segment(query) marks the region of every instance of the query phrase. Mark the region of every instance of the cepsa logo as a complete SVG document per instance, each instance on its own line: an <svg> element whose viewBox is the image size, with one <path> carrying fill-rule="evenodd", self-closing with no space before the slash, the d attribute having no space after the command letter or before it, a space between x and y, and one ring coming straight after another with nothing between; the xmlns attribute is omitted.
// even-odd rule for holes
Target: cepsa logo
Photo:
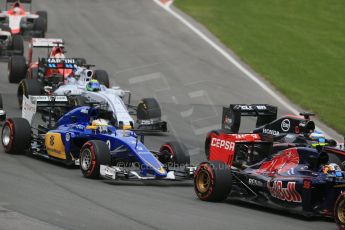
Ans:
<svg viewBox="0 0 345 230"><path fill-rule="evenodd" d="M301 195L296 191L296 182L288 182L286 188L283 188L282 183L283 185L282 181L274 181L272 186L270 186L270 183L267 183L267 187L271 195L276 198L281 200L290 202L301 203L302 201Z"/></svg>
<svg viewBox="0 0 345 230"><path fill-rule="evenodd" d="M217 138L212 138L211 145L213 147L214 147L222 149L234 151L235 147L235 142L228 141Z"/></svg>

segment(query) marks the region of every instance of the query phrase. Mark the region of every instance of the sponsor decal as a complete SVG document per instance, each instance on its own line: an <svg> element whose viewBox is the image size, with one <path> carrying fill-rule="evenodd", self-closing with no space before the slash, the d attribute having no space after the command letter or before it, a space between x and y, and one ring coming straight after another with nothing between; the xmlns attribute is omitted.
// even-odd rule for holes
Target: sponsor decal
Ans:
<svg viewBox="0 0 345 230"><path fill-rule="evenodd" d="M64 63L69 64L73 64L75 63L75 59L67 59L69 58L65 59L53 58L48 58L47 61L47 63L53 64Z"/></svg>
<svg viewBox="0 0 345 230"><path fill-rule="evenodd" d="M264 185L264 183L258 180L251 178L248 179L248 184L251 185L261 187L265 186Z"/></svg>
<svg viewBox="0 0 345 230"><path fill-rule="evenodd" d="M301 203L302 202L302 198L300 194L296 191L296 182L288 182L286 188L283 187L283 182L281 181L274 181L272 187L269 182L268 184L267 182L267 187L272 197L277 198L277 199L289 202Z"/></svg>
<svg viewBox="0 0 345 230"><path fill-rule="evenodd" d="M268 129L263 129L263 133L266 134L277 136L279 135L279 131Z"/></svg>
<svg viewBox="0 0 345 230"><path fill-rule="evenodd" d="M212 138L211 145L212 146L218 148L228 150L230 150L234 151L235 146L235 142L231 142L231 141L224 140L217 138Z"/></svg>
<svg viewBox="0 0 345 230"><path fill-rule="evenodd" d="M286 132L289 131L290 127L290 120L288 119L284 119L281 124L281 127L282 131Z"/></svg>

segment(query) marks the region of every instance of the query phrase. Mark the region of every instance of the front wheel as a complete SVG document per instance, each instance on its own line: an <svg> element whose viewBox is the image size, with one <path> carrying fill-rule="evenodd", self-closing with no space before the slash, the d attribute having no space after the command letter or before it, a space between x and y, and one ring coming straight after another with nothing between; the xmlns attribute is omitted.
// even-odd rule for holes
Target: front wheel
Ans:
<svg viewBox="0 0 345 230"><path fill-rule="evenodd" d="M334 215L335 221L338 226L339 230L345 230L345 193L341 193L337 199L335 203L334 210Z"/></svg>
<svg viewBox="0 0 345 230"><path fill-rule="evenodd" d="M94 79L98 80L99 83L107 87L108 89L110 86L110 82L108 73L104 70L95 70L94 75Z"/></svg>
<svg viewBox="0 0 345 230"><path fill-rule="evenodd" d="M23 153L30 148L31 136L31 127L28 121L22 118L9 118L5 123L2 130L2 144L6 153L13 154L19 153Z"/></svg>
<svg viewBox="0 0 345 230"><path fill-rule="evenodd" d="M188 150L184 144L174 141L173 141L163 144L159 151L160 153L158 157L159 161L164 164L172 163L175 164L190 164L190 156Z"/></svg>
<svg viewBox="0 0 345 230"><path fill-rule="evenodd" d="M229 194L231 190L232 184L232 176L230 168L225 164L221 162L217 161L212 161L208 162L204 162L200 164L195 172L194 177L194 188L195 192L199 199L206 201L210 201L217 202L225 200Z"/></svg>
<svg viewBox="0 0 345 230"><path fill-rule="evenodd" d="M105 142L97 140L93 140L86 142L83 146L80 153L80 167L84 177L88 178L92 178L94 179L99 178L100 172L100 165L110 165L111 161L110 151L108 146Z"/></svg>

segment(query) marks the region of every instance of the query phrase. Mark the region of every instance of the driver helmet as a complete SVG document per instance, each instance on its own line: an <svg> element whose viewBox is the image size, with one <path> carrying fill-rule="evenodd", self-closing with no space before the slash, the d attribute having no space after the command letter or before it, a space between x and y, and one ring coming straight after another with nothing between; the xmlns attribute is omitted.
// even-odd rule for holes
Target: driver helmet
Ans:
<svg viewBox="0 0 345 230"><path fill-rule="evenodd" d="M54 47L51 52L50 57L51 58L65 58L64 51L63 52L63 47Z"/></svg>
<svg viewBox="0 0 345 230"><path fill-rule="evenodd" d="M322 172L326 174L337 174L335 173L340 172L342 171L339 165L335 163L331 163L324 165L322 168Z"/></svg>
<svg viewBox="0 0 345 230"><path fill-rule="evenodd" d="M322 143L324 143L326 138L324 134L322 132L318 131L315 131L309 135L309 138L312 140Z"/></svg>
<svg viewBox="0 0 345 230"><path fill-rule="evenodd" d="M20 4L21 3L17 2L13 5L13 12L16 14L20 14L21 12Z"/></svg>
<svg viewBox="0 0 345 230"><path fill-rule="evenodd" d="M97 80L93 79L94 80L89 81L86 86L86 90L89 91L93 92L97 92L101 90L101 86L99 82Z"/></svg>
<svg viewBox="0 0 345 230"><path fill-rule="evenodd" d="M104 126L108 126L108 121L104 119L96 119L92 121L92 126L97 126L95 127Z"/></svg>

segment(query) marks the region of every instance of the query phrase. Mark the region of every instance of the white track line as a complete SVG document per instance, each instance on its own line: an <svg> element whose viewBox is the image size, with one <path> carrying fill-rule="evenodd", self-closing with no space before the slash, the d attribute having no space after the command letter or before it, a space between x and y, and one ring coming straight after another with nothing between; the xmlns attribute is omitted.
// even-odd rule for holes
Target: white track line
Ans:
<svg viewBox="0 0 345 230"><path fill-rule="evenodd" d="M194 32L207 43L216 50L224 57L236 67L249 78L252 80L270 95L287 109L291 111L294 114L299 115L299 111L292 106L280 96L270 88L258 78L248 70L239 62L234 58L226 51L221 47L209 38L202 32L182 16L173 10L170 7L173 2L172 0L168 1L162 0L152 0L162 8L172 15L189 28ZM324 131L317 127L318 130L326 134Z"/></svg>

